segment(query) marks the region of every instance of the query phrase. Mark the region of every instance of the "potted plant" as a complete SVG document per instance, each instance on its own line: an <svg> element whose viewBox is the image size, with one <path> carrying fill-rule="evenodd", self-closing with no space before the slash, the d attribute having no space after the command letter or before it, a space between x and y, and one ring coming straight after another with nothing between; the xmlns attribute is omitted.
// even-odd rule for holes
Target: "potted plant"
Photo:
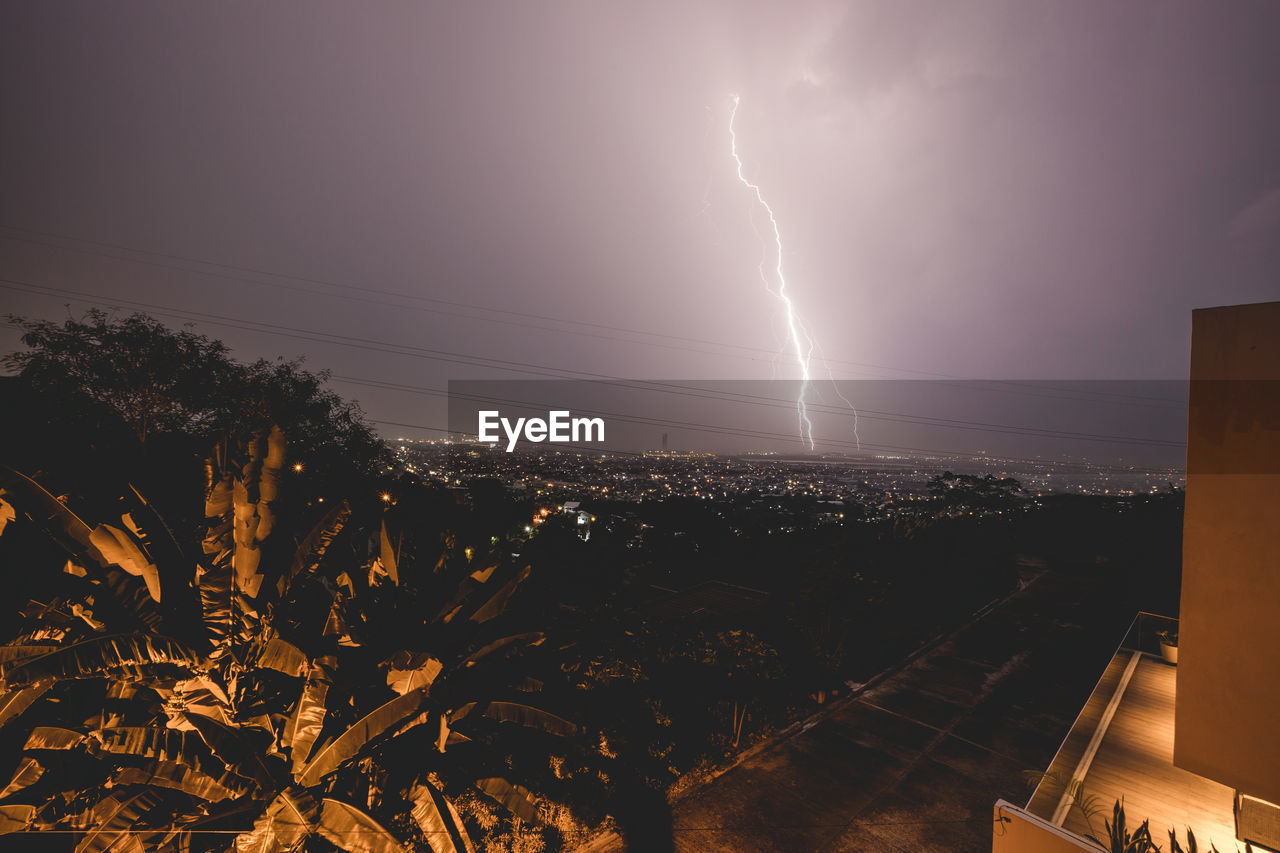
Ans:
<svg viewBox="0 0 1280 853"><path fill-rule="evenodd" d="M1176 630L1167 630L1158 632L1157 637L1159 641L1162 657L1168 663L1176 665L1178 656L1178 634Z"/></svg>

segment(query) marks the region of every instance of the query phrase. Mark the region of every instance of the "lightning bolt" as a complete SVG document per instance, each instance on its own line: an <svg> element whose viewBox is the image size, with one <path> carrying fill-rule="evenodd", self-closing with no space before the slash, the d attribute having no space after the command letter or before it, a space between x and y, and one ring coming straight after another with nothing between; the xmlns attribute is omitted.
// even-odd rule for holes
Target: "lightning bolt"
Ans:
<svg viewBox="0 0 1280 853"><path fill-rule="evenodd" d="M735 125L737 111L740 103L740 96L732 95L729 124L730 152L736 166L736 173L739 180L753 195L755 201L767 214L772 230L776 261L774 272L777 282L777 290L773 289L771 281L765 272L765 259L759 266L761 278L767 290L779 299L783 306L789 340L801 378L796 407L801 437L812 451L815 447L806 399L811 379L810 365L814 344L812 339L805 333L793 301L787 291L787 283L783 267L783 247L780 227L774 212L765 199L760 187L745 176L743 162L738 152Z"/></svg>
<svg viewBox="0 0 1280 853"><path fill-rule="evenodd" d="M771 227L776 263L773 272L777 282L776 291L766 269L768 254L766 249L758 266L760 277L767 291L778 299L783 306L790 347L794 352L795 362L800 371L801 379L796 405L800 435L812 451L815 447L806 398L810 390L812 357L816 347L835 393L853 413L853 436L860 449L857 409L840 391L817 341L809 334L787 289L787 282L783 267L783 248L781 230L774 212L763 196L761 188L745 176L743 162L738 152L735 122L741 96L732 95L729 122L730 152L735 164L738 179L751 193L756 204L766 212ZM763 245L766 241L759 231L752 216L752 226Z"/></svg>

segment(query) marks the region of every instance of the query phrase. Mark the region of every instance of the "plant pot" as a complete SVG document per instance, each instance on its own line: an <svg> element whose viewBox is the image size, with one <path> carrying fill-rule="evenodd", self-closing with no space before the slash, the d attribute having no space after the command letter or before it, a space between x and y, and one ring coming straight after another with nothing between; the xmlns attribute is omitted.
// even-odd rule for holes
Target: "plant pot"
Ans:
<svg viewBox="0 0 1280 853"><path fill-rule="evenodd" d="M1160 644L1161 654L1164 660L1169 663L1176 665L1178 658L1178 646L1169 643L1161 642Z"/></svg>

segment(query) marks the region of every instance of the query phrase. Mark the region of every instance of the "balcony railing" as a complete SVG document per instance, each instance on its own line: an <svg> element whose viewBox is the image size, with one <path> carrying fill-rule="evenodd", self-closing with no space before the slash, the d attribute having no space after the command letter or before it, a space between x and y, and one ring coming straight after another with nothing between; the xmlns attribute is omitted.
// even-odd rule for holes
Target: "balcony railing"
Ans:
<svg viewBox="0 0 1280 853"><path fill-rule="evenodd" d="M1136 615L1117 650L1141 651L1157 656L1161 656L1161 641L1164 636L1171 636L1176 639L1179 623L1176 618L1140 611Z"/></svg>

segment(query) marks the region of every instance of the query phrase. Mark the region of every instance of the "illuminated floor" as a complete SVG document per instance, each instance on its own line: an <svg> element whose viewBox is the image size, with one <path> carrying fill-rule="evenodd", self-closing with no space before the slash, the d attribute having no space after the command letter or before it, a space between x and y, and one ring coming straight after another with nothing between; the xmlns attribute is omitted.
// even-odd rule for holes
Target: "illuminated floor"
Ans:
<svg viewBox="0 0 1280 853"><path fill-rule="evenodd" d="M1087 760L1083 795L1095 798L1100 811L1092 817L1092 827L1080 808L1070 808L1062 825L1075 833L1101 835L1115 801L1123 797L1128 824L1132 827L1148 819L1157 844L1168 846L1168 828L1175 827L1185 844L1185 828L1191 826L1202 849L1213 841L1223 853L1236 849L1233 814L1232 789L1172 765L1177 668L1145 653L1132 662L1133 652L1121 650L1112 661L1050 769L1050 774L1027 806L1031 812L1050 820L1062 799L1062 780L1069 780ZM1095 736L1118 686L1125 680L1125 670L1131 668L1130 676L1099 743ZM1089 759L1091 741L1096 748Z"/></svg>

